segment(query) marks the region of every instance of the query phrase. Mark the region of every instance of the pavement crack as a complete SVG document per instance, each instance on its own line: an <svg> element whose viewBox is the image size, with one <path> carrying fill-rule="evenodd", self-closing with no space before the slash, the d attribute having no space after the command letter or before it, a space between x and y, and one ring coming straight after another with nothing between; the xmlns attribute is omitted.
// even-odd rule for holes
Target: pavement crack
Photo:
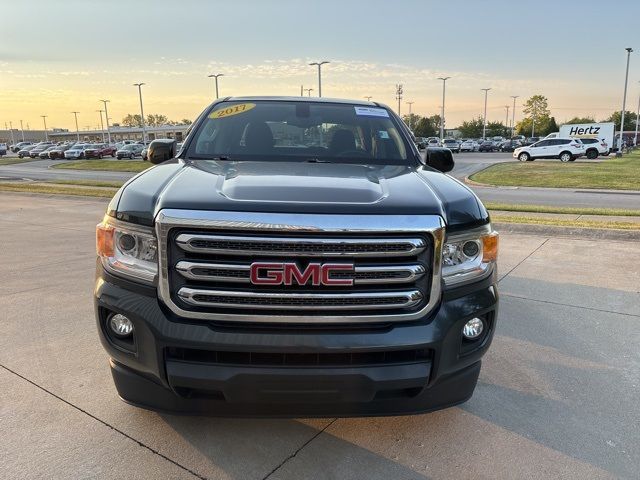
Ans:
<svg viewBox="0 0 640 480"><path fill-rule="evenodd" d="M269 472L262 480L266 480L269 478L289 461L297 456L297 454L324 432L332 425L337 421L337 418L334 418L325 426L314 435L294 452L286 458Z"/></svg>
<svg viewBox="0 0 640 480"><path fill-rule="evenodd" d="M1 368L25 381L60 401L84 414L96 421L118 433L124 437L134 442L143 448L160 457L197 478L203 480L207 480L207 478L186 467L149 446L129 435L123 431L63 398L22 375L21 374L2 364L0 364Z"/></svg>
<svg viewBox="0 0 640 480"><path fill-rule="evenodd" d="M546 238L542 243L529 254L522 260L518 263L499 279L498 282L499 283L528 259L541 248L550 240L550 238Z"/></svg>
<svg viewBox="0 0 640 480"><path fill-rule="evenodd" d="M636 318L640 318L640 315L623 312L601 309L590 307L576 305L546 300L532 298L524 296L517 295L505 293L499 294L503 297L507 297L520 299L532 301L540 303L569 307L604 313L614 314L633 317Z"/></svg>

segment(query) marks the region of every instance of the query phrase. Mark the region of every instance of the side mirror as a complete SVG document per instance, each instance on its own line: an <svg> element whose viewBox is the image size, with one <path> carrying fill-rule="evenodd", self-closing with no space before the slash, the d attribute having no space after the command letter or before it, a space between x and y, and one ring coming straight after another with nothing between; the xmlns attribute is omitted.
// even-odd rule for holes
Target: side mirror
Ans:
<svg viewBox="0 0 640 480"><path fill-rule="evenodd" d="M455 164L451 150L446 148L434 147L430 147L426 149L426 164L435 169L444 173L451 171L454 167Z"/></svg>
<svg viewBox="0 0 640 480"><path fill-rule="evenodd" d="M148 147L147 156L148 160L153 164L158 164L171 159L175 157L177 148L175 139L156 139L151 142Z"/></svg>

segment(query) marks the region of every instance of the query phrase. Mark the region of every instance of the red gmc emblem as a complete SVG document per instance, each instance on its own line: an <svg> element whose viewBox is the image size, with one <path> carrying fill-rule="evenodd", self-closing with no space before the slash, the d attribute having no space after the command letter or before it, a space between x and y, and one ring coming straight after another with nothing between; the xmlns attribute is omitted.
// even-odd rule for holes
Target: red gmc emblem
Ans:
<svg viewBox="0 0 640 480"><path fill-rule="evenodd" d="M257 285L293 285L295 284L303 286L309 283L314 286L353 286L353 279L337 278L332 278L332 273L338 271L354 271L354 264L314 263L308 264L306 268L302 269L294 262L280 263L255 262L251 264L250 273L250 282Z"/></svg>

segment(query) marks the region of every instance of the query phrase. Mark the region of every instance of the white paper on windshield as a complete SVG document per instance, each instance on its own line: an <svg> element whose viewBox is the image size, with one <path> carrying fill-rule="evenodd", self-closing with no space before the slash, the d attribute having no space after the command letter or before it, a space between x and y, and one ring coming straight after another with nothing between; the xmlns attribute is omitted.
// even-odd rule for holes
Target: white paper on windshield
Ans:
<svg viewBox="0 0 640 480"><path fill-rule="evenodd" d="M356 115L364 116L379 117L384 117L388 119L389 115L386 109L382 108L356 106L354 106Z"/></svg>

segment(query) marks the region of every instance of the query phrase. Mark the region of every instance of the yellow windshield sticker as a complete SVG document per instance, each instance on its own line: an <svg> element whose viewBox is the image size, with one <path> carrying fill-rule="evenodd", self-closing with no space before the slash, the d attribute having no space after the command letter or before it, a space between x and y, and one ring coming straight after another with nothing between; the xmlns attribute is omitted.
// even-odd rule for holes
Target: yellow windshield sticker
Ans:
<svg viewBox="0 0 640 480"><path fill-rule="evenodd" d="M209 116L209 118L216 119L223 118L243 113L252 109L257 105L253 103L243 103L234 105L212 112Z"/></svg>

